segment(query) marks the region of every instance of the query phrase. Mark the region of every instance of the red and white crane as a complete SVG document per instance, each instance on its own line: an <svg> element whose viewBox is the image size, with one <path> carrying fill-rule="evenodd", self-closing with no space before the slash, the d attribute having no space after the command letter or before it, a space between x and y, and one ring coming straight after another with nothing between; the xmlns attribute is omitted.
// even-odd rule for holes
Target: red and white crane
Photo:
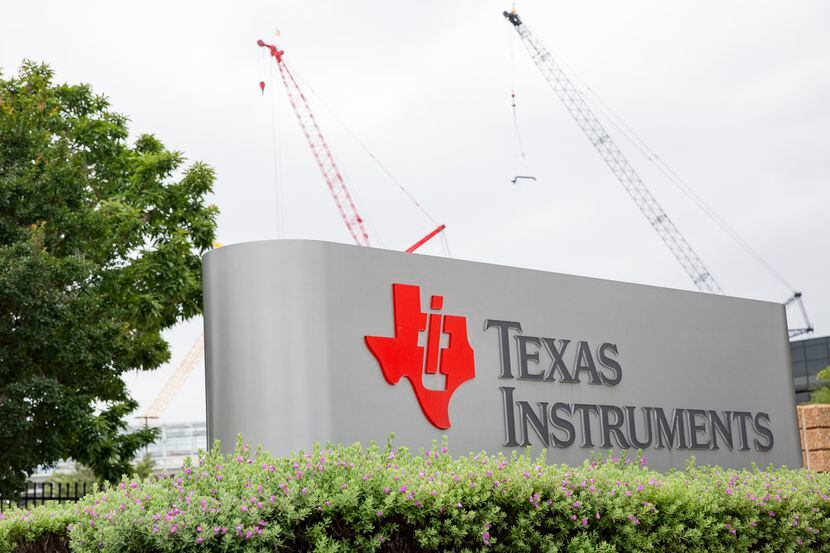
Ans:
<svg viewBox="0 0 830 553"><path fill-rule="evenodd" d="M356 244L360 246L369 247L370 243L364 222L337 166L330 149L311 110L309 103L283 57L285 52L259 39L256 45L266 48L277 64L292 108L314 158L339 211L341 217ZM158 419L163 413L181 389L189 376L202 361L204 356L204 338L201 334L183 360L165 384L150 406L139 419L143 419L146 426L150 419ZM435 229L406 249L406 253L413 253L424 244L444 231L446 225L440 224ZM260 87L264 93L265 83L260 81ZM423 211L420 205L410 196L411 200ZM398 183L399 187L409 196L408 192Z"/></svg>
<svg viewBox="0 0 830 553"><path fill-rule="evenodd" d="M300 126L319 169L334 200L343 221L358 246L370 246L369 237L362 218L339 170L328 145L315 118L308 101L284 58L284 52L275 45L267 43L259 39L257 45L267 49L277 65L293 111ZM441 224L406 250L407 253L412 253L422 245L445 230L445 225ZM423 212L423 209L397 181L396 183ZM264 83L260 82L260 87L264 90ZM367 150L371 157L375 157Z"/></svg>
<svg viewBox="0 0 830 553"><path fill-rule="evenodd" d="M311 151L341 216L356 244L369 247L369 237L362 218L338 168L306 98L289 68L283 58L284 51L259 39L257 45L268 49L277 65L294 113L301 127Z"/></svg>

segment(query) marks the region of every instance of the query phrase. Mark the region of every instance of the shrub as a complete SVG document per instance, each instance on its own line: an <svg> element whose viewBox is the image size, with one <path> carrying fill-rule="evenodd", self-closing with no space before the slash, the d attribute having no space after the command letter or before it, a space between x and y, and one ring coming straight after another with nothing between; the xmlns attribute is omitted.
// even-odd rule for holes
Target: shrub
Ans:
<svg viewBox="0 0 830 553"><path fill-rule="evenodd" d="M36 546L41 539L68 540L73 552L153 551L484 551L765 551L830 550L830 476L801 470L734 470L690 465L684 470L661 473L647 469L642 459L600 458L576 467L548 464L527 454L510 456L474 454L456 459L447 454L446 443L417 453L391 447L327 446L279 458L239 443L232 455L223 455L217 446L174 474L164 474L143 480L129 479L104 487L73 504L7 512L0 524L0 553Z"/></svg>

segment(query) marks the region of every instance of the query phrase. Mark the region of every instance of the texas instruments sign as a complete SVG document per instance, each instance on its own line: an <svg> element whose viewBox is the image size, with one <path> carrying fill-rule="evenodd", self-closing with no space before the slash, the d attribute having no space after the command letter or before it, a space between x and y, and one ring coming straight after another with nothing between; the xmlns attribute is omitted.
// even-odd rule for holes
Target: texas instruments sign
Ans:
<svg viewBox="0 0 830 553"><path fill-rule="evenodd" d="M664 408L571 403L552 400L531 404L515 397L515 386L499 385L504 413L504 447L531 446L535 440L547 447L567 448L574 444L579 433L582 448L656 448L708 450L723 447L734 450L737 441L740 451L750 450L750 440L757 451L767 452L775 445L767 412L675 408L668 416ZM408 379L426 418L438 429L450 428L449 403L458 386L475 377L474 356L467 337L466 318L421 312L419 286L397 284L393 285L395 337L366 336L366 342L380 364L385 379L394 386L403 376ZM484 329L496 328L499 347L499 378L552 383L615 386L621 382L623 372L617 344L606 341L594 348L586 341L525 335L520 322L485 319ZM429 389L423 381L427 375L437 373L445 376L436 390ZM598 417L600 434L595 440L592 433L592 414ZM442 296L432 296L431 309L441 310ZM449 335L447 347L438 347L441 333ZM427 331L426 346L419 345L419 335Z"/></svg>
<svg viewBox="0 0 830 553"><path fill-rule="evenodd" d="M310 445L313 441L382 442L394 431L397 443L420 448L447 434L455 452L546 448L551 461L575 463L600 450L644 450L652 467L681 466L691 454L701 462L740 467L754 462L799 465L800 457L790 380L786 323L782 305L321 242L271 241L236 245L215 250L205 257L205 292L208 416L209 436L231 445L238 433L279 453Z"/></svg>

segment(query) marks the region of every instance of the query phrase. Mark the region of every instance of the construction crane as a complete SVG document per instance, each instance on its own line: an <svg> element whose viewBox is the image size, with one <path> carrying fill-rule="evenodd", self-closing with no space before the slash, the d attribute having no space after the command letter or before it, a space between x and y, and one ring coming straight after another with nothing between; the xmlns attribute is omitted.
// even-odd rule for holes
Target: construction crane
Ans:
<svg viewBox="0 0 830 553"><path fill-rule="evenodd" d="M800 309L805 326L800 328L793 328L789 329L789 336L790 338L805 334L812 333L814 330L807 313L802 298L802 292L795 291L791 297L786 300L784 304L786 308L790 307L797 304Z"/></svg>
<svg viewBox="0 0 830 553"><path fill-rule="evenodd" d="M513 25L532 60L594 147L677 260L700 291L712 293L723 294L721 287L688 242L665 212L588 105L579 89L575 86L552 56L537 38L528 29L515 11L503 13L504 17Z"/></svg>
<svg viewBox="0 0 830 553"><path fill-rule="evenodd" d="M164 413L183 386L188 378L195 368L202 360L204 356L204 335L201 333L186 355L182 362L168 380L147 410L138 418L144 420L145 426L147 426L150 419L158 419Z"/></svg>
<svg viewBox="0 0 830 553"><path fill-rule="evenodd" d="M318 125L306 98L289 68L283 58L284 52L274 45L265 43L261 38L256 45L268 49L279 69L290 103L321 173L335 202L342 219L356 243L362 246L370 246L369 238L362 219Z"/></svg>
<svg viewBox="0 0 830 553"><path fill-rule="evenodd" d="M277 64L294 113L303 131L305 138L341 216L355 243L360 246L370 247L369 237L362 218L359 213L304 94L283 58L284 52L260 39L256 45L266 48ZM181 389L189 376L204 358L204 334L200 335L184 359L167 381L148 409L139 417L147 427L149 420L159 419ZM407 249L405 253L413 253L424 244L444 231L445 225L441 224ZM426 214L423 209L399 183L397 183L407 196ZM264 93L266 83L260 82L260 89Z"/></svg>
<svg viewBox="0 0 830 553"><path fill-rule="evenodd" d="M511 23L521 39L532 60L591 143L628 193L700 291L720 294L724 293L708 269L659 204L595 115L579 90L536 36L528 29L515 10L502 14ZM784 303L787 308L798 304L805 326L801 328L790 328L789 333L790 338L814 331L803 303L802 293L794 290L778 272L718 217L712 217L717 223L769 272L790 289L792 294Z"/></svg>

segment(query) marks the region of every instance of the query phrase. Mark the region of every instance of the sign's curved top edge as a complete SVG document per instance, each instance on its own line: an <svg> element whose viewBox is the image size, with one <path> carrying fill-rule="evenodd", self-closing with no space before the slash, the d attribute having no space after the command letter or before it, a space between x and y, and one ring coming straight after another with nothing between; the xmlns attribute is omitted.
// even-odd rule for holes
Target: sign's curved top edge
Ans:
<svg viewBox="0 0 830 553"><path fill-rule="evenodd" d="M691 294L698 298L705 297L721 299L715 301L756 302L770 305L783 310L785 308L782 302L731 295L722 295L699 291L652 284L648 284L576 274L538 269L522 266L513 266L496 263L456 258L448 258L420 253L408 253L387 248L358 246L353 244L314 239L290 238L283 239L267 239L246 241L229 244L207 251L202 257L204 261L215 255L221 255L221 250L257 247L262 247L270 245L301 245L305 244L327 248L347 248L361 250L369 250L386 254L405 256L415 255L440 259L450 263L471 263L493 267L508 268L524 271L549 275L556 275L568 278L589 279L596 282L618 284L635 287L644 287L650 289L663 290Z"/></svg>

